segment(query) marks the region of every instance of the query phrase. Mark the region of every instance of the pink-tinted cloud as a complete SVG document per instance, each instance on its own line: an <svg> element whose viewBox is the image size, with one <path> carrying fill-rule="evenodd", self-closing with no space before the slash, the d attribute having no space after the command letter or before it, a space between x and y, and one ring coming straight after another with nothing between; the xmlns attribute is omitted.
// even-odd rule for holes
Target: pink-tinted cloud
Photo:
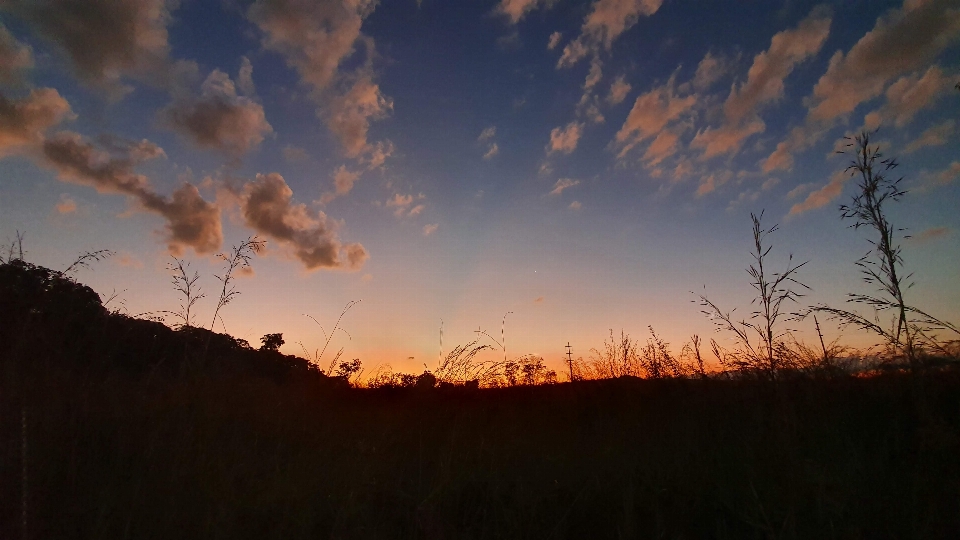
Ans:
<svg viewBox="0 0 960 540"><path fill-rule="evenodd" d="M571 211L572 210L576 211L581 209L582 208L582 204L578 201L574 200L576 201L572 201L568 207Z"/></svg>
<svg viewBox="0 0 960 540"><path fill-rule="evenodd" d="M483 159L488 160L494 157L499 154L499 147L497 143L492 143L489 147L487 151L483 156Z"/></svg>
<svg viewBox="0 0 960 540"><path fill-rule="evenodd" d="M0 93L0 157L21 151L40 144L46 131L64 120L74 118L69 103L53 88L39 88L31 91L29 95L18 100L9 100Z"/></svg>
<svg viewBox="0 0 960 540"><path fill-rule="evenodd" d="M376 0L258 0L248 9L248 16L263 32L262 46L283 55L288 65L296 70L304 82L319 90L325 89L335 80L341 63L353 54L355 45L361 37L360 30L364 19L372 13L376 6Z"/></svg>
<svg viewBox="0 0 960 540"><path fill-rule="evenodd" d="M719 155L738 152L745 139L765 130L765 123L757 116L763 106L781 99L784 93L784 82L797 64L818 53L829 34L832 16L827 9L817 8L794 29L786 30L773 35L769 49L755 56L748 74L747 81L733 87L723 106L724 122L719 128L703 130L698 134L690 146L703 149L703 160Z"/></svg>
<svg viewBox="0 0 960 540"><path fill-rule="evenodd" d="M857 105L880 95L889 81L902 74L911 72L929 65L932 59L960 36L960 13L954 0L928 0L921 2L906 2L903 9L890 11L878 19L873 29L865 35L845 54L839 51L832 57L827 71L814 87L812 105L809 112L811 120L828 121L852 112Z"/></svg>
<svg viewBox="0 0 960 540"><path fill-rule="evenodd" d="M501 0L495 9L495 13L504 15L511 24L516 24L528 13L541 6L550 7L554 4L556 0Z"/></svg>
<svg viewBox="0 0 960 540"><path fill-rule="evenodd" d="M374 83L370 74L362 74L353 81L346 92L333 98L327 108L321 108L321 114L325 119L329 128L340 140L348 157L354 158L375 150L366 142L371 120L381 119L389 115L393 109L393 101L382 94L378 84Z"/></svg>
<svg viewBox="0 0 960 540"><path fill-rule="evenodd" d="M240 196L241 212L246 224L258 233L276 241L292 250L293 255L302 263L307 270L334 269L359 270L369 257L364 247L358 243L342 244L339 238L336 222L329 220L323 212L312 212L303 204L293 202L293 193L282 176L276 173L257 175L256 180L246 183Z"/></svg>
<svg viewBox="0 0 960 540"><path fill-rule="evenodd" d="M960 178L960 162L954 160L948 167L940 171L932 172L925 172L921 175L918 192L924 192L949 185Z"/></svg>
<svg viewBox="0 0 960 540"><path fill-rule="evenodd" d="M557 67L569 67L574 65L589 53L598 51L602 48L609 49L614 41L624 32L633 26L641 16L652 16L660 7L663 0L595 0L582 26L580 35L566 46L558 63Z"/></svg>
<svg viewBox="0 0 960 540"><path fill-rule="evenodd" d="M925 244L946 236L951 232L951 228L942 226L940 227L934 227L926 229L910 237L909 240L914 243L919 244Z"/></svg>
<svg viewBox="0 0 960 540"><path fill-rule="evenodd" d="M384 118L392 111L393 101L383 94L375 80L371 66L374 42L360 32L363 21L373 12L377 4L377 0L259 0L248 9L248 16L263 32L262 46L282 54L288 65L297 71L302 81L313 89L313 96L319 106L318 113L330 129L340 140L348 157L357 158L376 151L376 147L368 143L367 138L371 121ZM354 56L356 44L363 44L367 54L367 62L350 73L340 73L343 63Z"/></svg>
<svg viewBox="0 0 960 540"><path fill-rule="evenodd" d="M789 211L788 215L793 216L824 207L841 195L845 185L851 176L848 171L842 170L834 173L827 184L809 193L806 198L802 201L793 205Z"/></svg>
<svg viewBox="0 0 960 540"><path fill-rule="evenodd" d="M342 165L335 170L333 175L334 185L334 191L325 193L322 195L320 200L321 204L326 204L340 196L348 194L352 189L356 181L360 178L361 172L349 170L345 165Z"/></svg>
<svg viewBox="0 0 960 540"><path fill-rule="evenodd" d="M14 36L10 34L6 27L0 24L0 83L9 84L21 84L23 71L33 67L33 59L32 50L28 45L18 42Z"/></svg>
<svg viewBox="0 0 960 540"><path fill-rule="evenodd" d="M918 73L902 77L892 84L885 92L886 102L881 108L866 115L865 120L865 130L875 130L883 124L892 124L899 128L904 126L911 121L917 112L934 104L937 99L947 93L953 84L952 79L945 76L939 66L931 66L921 77Z"/></svg>
<svg viewBox="0 0 960 540"><path fill-rule="evenodd" d="M547 147L548 153L557 153L570 154L576 149L583 129L583 123L572 122L563 128L558 127L553 129L550 134L550 141Z"/></svg>
<svg viewBox="0 0 960 540"><path fill-rule="evenodd" d="M214 149L239 158L260 144L266 135L274 131L266 119L261 105L249 98L237 95L235 84L225 72L215 69L202 84L199 96L186 99L178 99L160 113L164 123L201 148Z"/></svg>
<svg viewBox="0 0 960 540"><path fill-rule="evenodd" d="M629 93L632 88L632 86L624 81L624 77L621 75L612 83L608 95L606 99L609 104L614 105L621 103Z"/></svg>
<svg viewBox="0 0 960 540"><path fill-rule="evenodd" d="M306 161L310 157L305 149L291 145L287 145L282 150L282 155L285 160L292 163Z"/></svg>
<svg viewBox="0 0 960 540"><path fill-rule="evenodd" d="M194 184L185 183L168 198L154 191L146 177L135 172L135 167L144 161L164 155L162 150L150 141L128 142L113 140L99 148L76 133L62 132L42 143L42 164L57 170L59 180L94 188L101 193L112 193L128 196L141 210L161 215L167 220L165 234L170 252L178 256L188 247L200 254L213 253L221 247L222 236L219 206L204 201Z"/></svg>
<svg viewBox="0 0 960 540"><path fill-rule="evenodd" d="M908 144L905 149L905 153L911 153L927 146L938 146L946 144L955 129L955 121L951 119L931 127L924 131L919 137Z"/></svg>
<svg viewBox="0 0 960 540"><path fill-rule="evenodd" d="M670 130L665 129L658 134L647 149L642 158L648 167L655 167L660 164L663 160L673 155L677 152L679 137L677 134Z"/></svg>
<svg viewBox="0 0 960 540"><path fill-rule="evenodd" d="M658 135L667 125L692 109L697 102L697 95L692 95L681 97L674 92L674 79L672 78L665 84L655 88L637 97L631 110L623 125L616 135L615 141L621 148L619 158L627 154L633 147L647 139Z"/></svg>
<svg viewBox="0 0 960 540"><path fill-rule="evenodd" d="M562 33L558 31L552 33L549 37L547 47L548 50L552 50L556 48L559 44L562 37Z"/></svg>
<svg viewBox="0 0 960 540"><path fill-rule="evenodd" d="M128 76L162 85L171 68L168 58L169 50L167 26L171 19L169 9L178 3L161 0L7 0L1 8L25 21L47 40L57 45L71 61L75 72L81 79L120 95L131 89L122 87L121 79Z"/></svg>
<svg viewBox="0 0 960 540"><path fill-rule="evenodd" d="M571 188L580 184L581 181L567 178L562 178L557 181L554 185L552 189L549 193L549 195L557 196L561 194L565 190Z"/></svg>
<svg viewBox="0 0 960 540"><path fill-rule="evenodd" d="M77 203L73 199L66 195L61 195L60 200L55 208L58 213L62 215L71 214L76 212L78 208Z"/></svg>
<svg viewBox="0 0 960 540"><path fill-rule="evenodd" d="M424 236L429 236L433 234L437 230L439 225L437 224L428 224L424 226L422 231Z"/></svg>

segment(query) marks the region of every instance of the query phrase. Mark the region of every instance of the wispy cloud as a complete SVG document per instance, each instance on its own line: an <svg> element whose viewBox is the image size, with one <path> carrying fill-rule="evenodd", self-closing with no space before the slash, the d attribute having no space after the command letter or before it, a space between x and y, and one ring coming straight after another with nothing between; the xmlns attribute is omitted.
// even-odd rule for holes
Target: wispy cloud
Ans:
<svg viewBox="0 0 960 540"><path fill-rule="evenodd" d="M422 231L424 236L429 236L433 234L438 229L439 225L437 224L428 224L423 227Z"/></svg>
<svg viewBox="0 0 960 540"><path fill-rule="evenodd" d="M23 72L33 66L33 56L31 46L19 42L0 22L0 83L17 85L23 83Z"/></svg>
<svg viewBox="0 0 960 540"><path fill-rule="evenodd" d="M557 181L554 185L552 189L549 193L549 195L557 196L561 194L564 190L571 188L580 184L581 181L567 178L562 178Z"/></svg>
<svg viewBox="0 0 960 540"><path fill-rule="evenodd" d="M60 200L55 207L56 211L60 214L63 215L76 213L78 207L76 202L70 197L66 195L61 195Z"/></svg>
<svg viewBox="0 0 960 540"><path fill-rule="evenodd" d="M910 236L909 241L918 244L926 244L946 236L951 232L951 228L942 226L940 227L934 227L926 229L916 234Z"/></svg>
<svg viewBox="0 0 960 540"><path fill-rule="evenodd" d="M717 128L703 130L696 135L690 146L703 149L702 159L707 159L720 155L738 152L745 139L765 130L765 124L758 115L762 107L783 97L784 91L784 81L797 64L817 53L821 48L829 33L832 18L830 12L823 8L817 8L794 29L786 30L775 34L768 49L755 56L748 73L747 81L732 88L723 106L724 123Z"/></svg>
<svg viewBox="0 0 960 540"><path fill-rule="evenodd" d="M951 119L931 127L924 131L919 137L908 144L905 149L905 153L911 153L927 146L938 146L946 144L950 136L954 134L955 121Z"/></svg>
<svg viewBox="0 0 960 540"><path fill-rule="evenodd" d="M609 104L614 105L621 103L629 93L632 88L630 84L625 82L624 76L620 75L611 85L608 95L606 99Z"/></svg>
<svg viewBox="0 0 960 540"><path fill-rule="evenodd" d="M788 216L795 216L813 210L821 208L833 201L842 194L843 188L851 176L849 172L842 170L834 173L827 184L809 193L806 198L802 201L793 205L789 211Z"/></svg>
<svg viewBox="0 0 960 540"><path fill-rule="evenodd" d="M563 53L556 67L570 67L589 54L599 52L600 48L609 49L614 41L624 32L633 26L641 16L652 16L660 7L663 0L596 0L592 5L590 11L584 21L579 36L564 47Z"/></svg>

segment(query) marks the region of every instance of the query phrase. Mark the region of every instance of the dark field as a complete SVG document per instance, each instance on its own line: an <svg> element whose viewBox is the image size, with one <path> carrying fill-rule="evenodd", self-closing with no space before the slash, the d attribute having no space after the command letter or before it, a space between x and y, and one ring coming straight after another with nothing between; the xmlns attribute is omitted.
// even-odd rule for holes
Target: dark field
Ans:
<svg viewBox="0 0 960 540"><path fill-rule="evenodd" d="M0 538L346 538L958 538L960 526L960 371L945 357L915 373L897 367L860 373L835 369L780 370L773 379L745 372L673 374L656 380L633 377L483 389L445 383L423 376L405 387L355 388L347 377L328 376L307 361L190 326L175 330L157 322L107 312L94 292L56 272L15 261L0 268Z"/></svg>
<svg viewBox="0 0 960 540"><path fill-rule="evenodd" d="M139 379L119 376L83 377L48 365L24 375L23 385L2 384L3 537L20 537L23 412L26 418L27 538L951 538L960 530L960 381L955 373L942 373L932 386L936 422L921 422L915 417L906 376L791 382L775 390L752 382L700 380L649 381L626 379L492 390L436 389L365 390L336 388L303 381L279 382L244 376Z"/></svg>

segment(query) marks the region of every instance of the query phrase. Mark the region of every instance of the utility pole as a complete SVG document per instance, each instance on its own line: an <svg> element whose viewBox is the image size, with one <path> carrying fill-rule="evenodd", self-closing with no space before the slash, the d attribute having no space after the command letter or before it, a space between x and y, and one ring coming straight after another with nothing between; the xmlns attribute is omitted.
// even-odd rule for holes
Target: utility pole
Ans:
<svg viewBox="0 0 960 540"><path fill-rule="evenodd" d="M572 368L572 349L570 344L568 340L568 343L566 347L567 348L568 364L570 372L570 381L573 382L574 378Z"/></svg>

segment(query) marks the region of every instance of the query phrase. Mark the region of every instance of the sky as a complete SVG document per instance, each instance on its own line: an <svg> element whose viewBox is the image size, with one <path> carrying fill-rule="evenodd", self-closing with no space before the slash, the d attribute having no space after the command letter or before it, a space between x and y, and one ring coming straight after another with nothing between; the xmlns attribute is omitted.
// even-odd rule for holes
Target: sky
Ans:
<svg viewBox="0 0 960 540"><path fill-rule="evenodd" d="M119 310L132 315L178 310L169 264L179 258L200 276L194 324L209 327L220 291L223 252L254 235L267 245L235 282L239 296L221 310L216 328L259 345L260 335L282 331L287 354L316 353L351 300L320 364L340 349L372 371L378 364L409 372L435 368L441 354L479 337L496 348L493 358L536 354L560 372L567 344L582 358L620 330L644 341L651 325L676 351L694 334L731 346L731 335L717 332L696 301L701 293L736 317L748 317L754 293L745 270L752 261L751 212L780 229L768 237L773 268L806 261L797 277L810 288L795 308L824 303L841 308L849 292L870 292L853 263L869 249L869 231L848 229L837 208L854 194L843 138L866 130L888 156L898 158L907 196L889 208L890 219L912 237L902 241L906 270L915 273L907 301L941 318L960 323L960 125L960 0L844 1L538 0L5 0L0 3L0 239L8 244L22 231L27 261L63 270L83 251L110 249L115 255L75 274ZM872 345L874 338L827 323L824 334L855 346ZM785 324L809 344L818 340L808 323Z"/></svg>

